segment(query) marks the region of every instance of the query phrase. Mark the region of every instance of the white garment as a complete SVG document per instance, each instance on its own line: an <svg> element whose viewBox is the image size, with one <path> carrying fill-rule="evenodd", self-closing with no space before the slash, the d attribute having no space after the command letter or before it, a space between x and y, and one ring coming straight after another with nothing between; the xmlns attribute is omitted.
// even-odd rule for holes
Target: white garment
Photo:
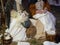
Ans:
<svg viewBox="0 0 60 45"><path fill-rule="evenodd" d="M6 29L6 32L10 33L13 38L13 41L25 41L26 37L26 32L25 34L26 29L21 25L18 19L14 18L11 19L10 27L7 31Z"/></svg>
<svg viewBox="0 0 60 45"><path fill-rule="evenodd" d="M37 2L36 1L35 7L36 5L36 9L40 10L44 8L43 7L44 2L42 0Z"/></svg>
<svg viewBox="0 0 60 45"><path fill-rule="evenodd" d="M41 14L37 14L32 17L39 20L40 20L44 26L44 30L47 31L55 31L55 23L56 19L55 18L51 13L47 11L46 13Z"/></svg>
<svg viewBox="0 0 60 45"><path fill-rule="evenodd" d="M22 13L23 12L15 14L13 15L12 13L13 17L11 17L11 20L9 29L6 29L6 33L7 31L13 38L13 42L18 42L18 44L16 45L29 45L31 44L27 42L23 42L27 40L26 33L26 28L23 27L21 23L22 22L26 21L28 18L27 14L26 16L24 12ZM14 16L17 15L16 17Z"/></svg>

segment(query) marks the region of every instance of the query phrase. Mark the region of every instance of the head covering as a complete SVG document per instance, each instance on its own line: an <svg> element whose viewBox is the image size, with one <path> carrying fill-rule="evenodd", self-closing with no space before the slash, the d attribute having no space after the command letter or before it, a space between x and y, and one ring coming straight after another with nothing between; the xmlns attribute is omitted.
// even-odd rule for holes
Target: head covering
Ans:
<svg viewBox="0 0 60 45"><path fill-rule="evenodd" d="M38 0L38 2L36 2L35 7L36 5L36 9L40 10L43 9L44 2L41 0L42 1Z"/></svg>

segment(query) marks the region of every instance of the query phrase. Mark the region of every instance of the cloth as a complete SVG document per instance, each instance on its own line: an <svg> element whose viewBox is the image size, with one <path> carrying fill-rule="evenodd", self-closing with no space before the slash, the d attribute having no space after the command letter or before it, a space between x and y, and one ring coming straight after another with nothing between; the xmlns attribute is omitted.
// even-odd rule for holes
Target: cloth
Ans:
<svg viewBox="0 0 60 45"><path fill-rule="evenodd" d="M56 20L54 16L53 17L53 13L52 15L51 13L47 11L46 13L38 14L34 15L33 18L40 20L44 26L44 31L55 31L56 30L55 27L55 22Z"/></svg>
<svg viewBox="0 0 60 45"><path fill-rule="evenodd" d="M60 45L60 42L58 43L48 41L44 41L46 42L43 42L43 45Z"/></svg>
<svg viewBox="0 0 60 45"><path fill-rule="evenodd" d="M41 0L42 1L39 1L35 3L36 9L41 9L39 10L43 9L43 4L45 3Z"/></svg>
<svg viewBox="0 0 60 45"><path fill-rule="evenodd" d="M18 20L14 18L11 20L10 27L7 31L6 29L6 32L10 33L13 38L13 41L25 41L26 37L26 32L25 34L26 29L17 21Z"/></svg>
<svg viewBox="0 0 60 45"><path fill-rule="evenodd" d="M46 41L42 43L44 44L42 45L56 45L56 43L48 41Z"/></svg>
<svg viewBox="0 0 60 45"><path fill-rule="evenodd" d="M25 34L26 28L25 29L21 23L27 20L29 18L23 13L18 13L14 12L17 14L12 13L14 14L11 14L12 18L11 16L10 28L6 30L6 32L10 33L13 38L13 41L17 41L15 42L20 41L25 41L26 37L26 32ZM16 17L16 15L17 15L17 16Z"/></svg>

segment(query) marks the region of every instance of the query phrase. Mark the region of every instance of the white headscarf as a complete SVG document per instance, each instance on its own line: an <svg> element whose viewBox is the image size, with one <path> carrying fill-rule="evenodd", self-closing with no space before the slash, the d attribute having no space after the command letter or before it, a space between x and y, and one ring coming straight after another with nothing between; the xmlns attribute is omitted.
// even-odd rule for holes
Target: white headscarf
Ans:
<svg viewBox="0 0 60 45"><path fill-rule="evenodd" d="M36 9L40 10L43 9L44 2L41 0L42 1L38 0L38 2L36 2L35 7L36 5Z"/></svg>

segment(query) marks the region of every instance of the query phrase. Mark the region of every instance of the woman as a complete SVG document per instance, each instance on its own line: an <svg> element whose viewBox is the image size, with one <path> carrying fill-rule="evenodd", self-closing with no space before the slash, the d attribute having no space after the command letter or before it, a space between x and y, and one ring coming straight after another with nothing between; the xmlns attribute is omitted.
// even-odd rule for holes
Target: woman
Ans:
<svg viewBox="0 0 60 45"><path fill-rule="evenodd" d="M36 10L36 14L32 17L38 20L41 21L42 24L43 24L44 27L44 32L46 32L47 33L47 35L54 35L50 37L55 37L55 35L56 34L55 31L57 30L55 28L56 23L55 23L56 22L56 20L52 13L49 12L49 11L46 10L46 8L45 9L43 9L43 1L41 0L41 1L36 3L36 8L37 10ZM39 6L38 3L40 3ZM53 39L50 39L50 40L53 40ZM47 38L48 39L49 37ZM42 3L42 4L41 3ZM41 6L40 6L41 5Z"/></svg>
<svg viewBox="0 0 60 45"><path fill-rule="evenodd" d="M26 41L26 37L27 39L26 35L25 30L26 32L26 27L25 29L21 23L25 21L26 18L25 17L24 18L25 14L21 12L21 11L20 9L20 13L19 13L14 10L12 10L11 13L11 17L10 28L7 30L5 31L11 34L10 35L14 38L13 39L14 42L18 42L18 44L16 45L26 45L24 44L31 45L27 42L23 42L21 41Z"/></svg>

